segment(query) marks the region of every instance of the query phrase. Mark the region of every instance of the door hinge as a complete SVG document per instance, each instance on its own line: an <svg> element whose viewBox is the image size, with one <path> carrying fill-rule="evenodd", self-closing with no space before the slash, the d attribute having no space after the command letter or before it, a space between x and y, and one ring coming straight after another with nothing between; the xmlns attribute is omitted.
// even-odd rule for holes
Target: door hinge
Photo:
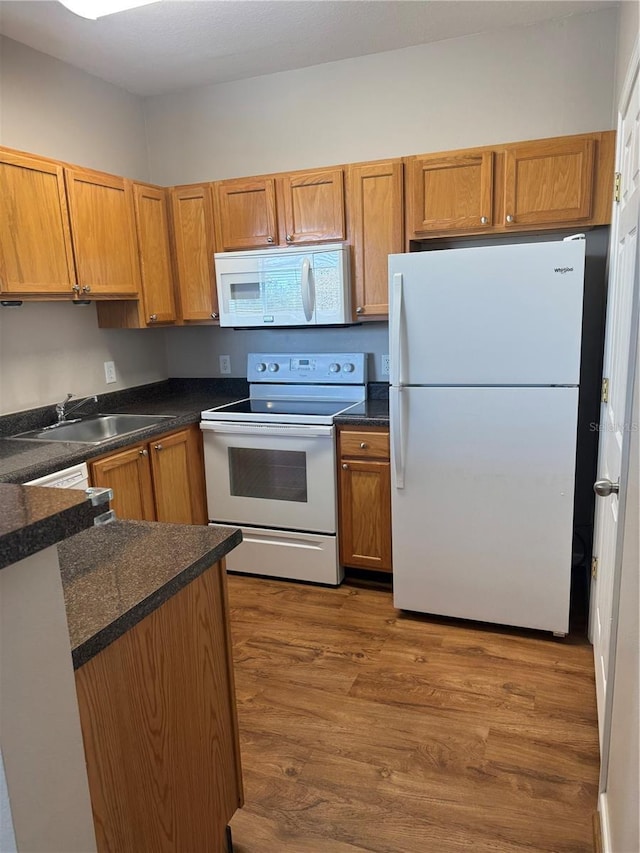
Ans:
<svg viewBox="0 0 640 853"><path fill-rule="evenodd" d="M598 557L593 557L591 561L591 576L593 580L597 580L598 568Z"/></svg>
<svg viewBox="0 0 640 853"><path fill-rule="evenodd" d="M601 388L601 403L608 403L609 399L609 378L603 378Z"/></svg>
<svg viewBox="0 0 640 853"><path fill-rule="evenodd" d="M614 193L614 201L619 203L621 199L621 177L622 177L620 172L615 172Z"/></svg>

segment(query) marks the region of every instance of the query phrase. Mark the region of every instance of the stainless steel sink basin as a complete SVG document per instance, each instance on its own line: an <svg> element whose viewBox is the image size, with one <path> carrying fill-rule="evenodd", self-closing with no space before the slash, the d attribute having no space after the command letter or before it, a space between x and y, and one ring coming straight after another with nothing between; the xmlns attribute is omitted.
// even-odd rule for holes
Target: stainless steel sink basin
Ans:
<svg viewBox="0 0 640 853"><path fill-rule="evenodd" d="M73 422L68 422L37 430L26 432L13 436L14 439L42 441L60 441L82 443L96 445L114 438L128 435L155 425L160 425L165 420L174 416L168 415L110 414L108 415L97 415Z"/></svg>

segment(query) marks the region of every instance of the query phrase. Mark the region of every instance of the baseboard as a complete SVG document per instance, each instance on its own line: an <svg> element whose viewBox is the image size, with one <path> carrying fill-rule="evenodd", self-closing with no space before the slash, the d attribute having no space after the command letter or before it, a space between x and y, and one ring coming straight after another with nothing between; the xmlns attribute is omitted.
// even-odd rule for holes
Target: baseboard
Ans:
<svg viewBox="0 0 640 853"><path fill-rule="evenodd" d="M608 808L608 801L606 792L599 794L598 812L598 816L600 839L600 846L595 848L596 853L614 853L612 846Z"/></svg>

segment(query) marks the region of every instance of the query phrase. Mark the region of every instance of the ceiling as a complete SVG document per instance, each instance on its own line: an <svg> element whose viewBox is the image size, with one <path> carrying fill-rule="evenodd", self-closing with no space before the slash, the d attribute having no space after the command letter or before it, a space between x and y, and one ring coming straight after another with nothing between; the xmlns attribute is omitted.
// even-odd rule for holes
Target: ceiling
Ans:
<svg viewBox="0 0 640 853"><path fill-rule="evenodd" d="M167 0L92 21L78 17L53 0L1 0L0 5L0 33L144 97L206 84L226 82L513 26L590 11L611 5L611 0L517 0L306 0Z"/></svg>

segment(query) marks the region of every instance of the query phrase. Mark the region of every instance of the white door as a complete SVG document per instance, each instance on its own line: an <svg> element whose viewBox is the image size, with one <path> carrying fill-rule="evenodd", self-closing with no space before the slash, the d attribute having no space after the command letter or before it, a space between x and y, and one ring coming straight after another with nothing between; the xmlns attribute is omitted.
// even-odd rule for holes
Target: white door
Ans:
<svg viewBox="0 0 640 853"><path fill-rule="evenodd" d="M392 490L394 601L396 608L565 633L568 629L578 388L480 388L414 387L392 390L391 407L399 416L392 418L393 466ZM395 454L397 440L402 443L400 454Z"/></svg>
<svg viewBox="0 0 640 853"><path fill-rule="evenodd" d="M637 64L635 73L625 91L618 122L617 171L621 172L621 199L614 207L611 243L611 269L609 283L605 350L603 376L609 380L608 401L602 404L598 469L598 478L619 483L625 422L629 415L627 380L632 323L632 308L633 286L636 263L640 205L640 94ZM618 519L618 496L614 494L596 499L594 555L597 559L597 576L592 580L591 591L590 633L594 648L596 684L601 750L606 726L606 699L611 687L608 676L611 631L613 616L614 568Z"/></svg>
<svg viewBox="0 0 640 853"><path fill-rule="evenodd" d="M433 251L390 256L391 340L392 384L425 385L577 385L579 381L585 241L575 240Z"/></svg>

